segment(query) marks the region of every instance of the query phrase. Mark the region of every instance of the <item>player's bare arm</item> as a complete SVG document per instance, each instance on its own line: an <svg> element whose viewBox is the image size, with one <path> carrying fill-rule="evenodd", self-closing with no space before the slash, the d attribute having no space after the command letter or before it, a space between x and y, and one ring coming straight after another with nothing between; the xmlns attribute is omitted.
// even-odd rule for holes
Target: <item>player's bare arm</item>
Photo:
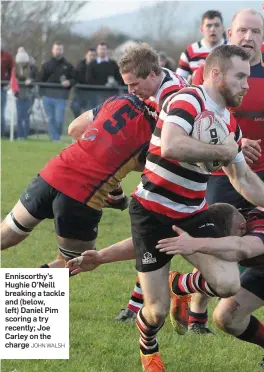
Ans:
<svg viewBox="0 0 264 372"><path fill-rule="evenodd" d="M160 251L170 255L181 254L185 256L198 252L215 256L225 261L238 262L264 254L264 245L262 240L256 236L243 236L245 237L232 236L220 238L194 238L180 228L173 226L173 229L179 236L172 238L164 239L159 241L157 247Z"/></svg>
<svg viewBox="0 0 264 372"><path fill-rule="evenodd" d="M128 239L121 241L99 251L85 251L81 256L68 261L67 265L73 274L76 274L80 272L90 271L94 269L103 264L134 259L135 259L135 253L132 238L128 238Z"/></svg>
<svg viewBox="0 0 264 372"><path fill-rule="evenodd" d="M233 164L228 165L227 167L223 167L224 172L225 172L234 188L247 200L253 204L259 206L264 207L264 184L261 180L248 166L245 161L241 161L241 162Z"/></svg>
<svg viewBox="0 0 264 372"><path fill-rule="evenodd" d="M234 135L232 133L227 136L222 145L212 145L203 143L192 138L179 126L173 123L165 122L162 129L161 136L161 155L167 158L185 162L194 162L194 163L206 161L216 161L230 162L236 155L238 151L238 146L234 139Z"/></svg>
<svg viewBox="0 0 264 372"><path fill-rule="evenodd" d="M75 139L79 138L85 129L87 125L93 121L93 110L90 110L85 112L74 120L71 123L68 128L68 135L74 138Z"/></svg>

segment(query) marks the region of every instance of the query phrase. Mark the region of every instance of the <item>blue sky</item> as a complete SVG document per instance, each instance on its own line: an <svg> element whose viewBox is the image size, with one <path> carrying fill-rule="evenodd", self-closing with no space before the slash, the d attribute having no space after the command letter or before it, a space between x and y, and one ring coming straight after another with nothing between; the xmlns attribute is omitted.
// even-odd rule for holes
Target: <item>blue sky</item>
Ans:
<svg viewBox="0 0 264 372"><path fill-rule="evenodd" d="M86 20L102 18L118 14L126 13L131 12L135 10L139 10L143 6L147 6L151 5L155 3L155 1L142 0L138 1L132 0L134 1L115 1L109 0L105 1L97 0L92 0L83 8L77 16L75 20Z"/></svg>
<svg viewBox="0 0 264 372"><path fill-rule="evenodd" d="M126 13L138 10L142 7L150 6L156 3L158 1L148 0L139 0L141 1L133 0L118 1L110 0L90 0L87 4L80 12L76 17L76 21L83 20L88 20L102 18L110 16L117 14ZM187 2L192 2L192 7L194 7L198 13L201 6L201 1L199 0L194 1L192 0L185 0L180 3ZM261 9L261 5L264 1L251 1L247 1L247 6L256 8L256 6L252 6L258 4L257 8ZM223 6L227 12L231 0L222 0ZM237 3L237 9L241 8L240 4L246 1L234 0L231 3ZM208 3L208 8L214 8L213 2L209 0L205 3ZM242 7L245 7L244 3ZM206 2L202 1L204 3Z"/></svg>

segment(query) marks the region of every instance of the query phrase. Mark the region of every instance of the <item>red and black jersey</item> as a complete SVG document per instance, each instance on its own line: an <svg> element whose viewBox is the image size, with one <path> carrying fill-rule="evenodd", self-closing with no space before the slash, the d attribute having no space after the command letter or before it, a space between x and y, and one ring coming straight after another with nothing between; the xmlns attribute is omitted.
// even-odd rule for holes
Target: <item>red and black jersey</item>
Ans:
<svg viewBox="0 0 264 372"><path fill-rule="evenodd" d="M168 97L164 104L151 140L144 171L141 178L141 182L133 194L136 199L147 209L167 216L176 219L184 218L207 209L207 204L205 198L209 174L197 165L176 161L162 157L161 152L161 135L163 124L167 122L176 124L184 129L188 135L191 135L195 119L203 111L208 110L216 112L225 122L229 131L235 133L235 139L240 146L241 135L241 131L234 118L227 109L221 108L213 102L206 92L203 86L184 88L178 92ZM245 161L240 150L233 162Z"/></svg>
<svg viewBox="0 0 264 372"><path fill-rule="evenodd" d="M243 137L255 140L262 139L260 144L262 151L261 157L254 163L248 165L256 172L264 170L264 92L264 59L262 56L262 61L256 65L250 67L250 76L248 79L249 89L246 95L243 99L241 106L236 108L230 108L230 110L234 115L241 129ZM193 79L193 84L198 85L203 83L203 71L204 67L203 66L195 72ZM217 172L217 174L225 174L222 172Z"/></svg>
<svg viewBox="0 0 264 372"><path fill-rule="evenodd" d="M247 231L246 235L249 236L255 236L261 239L263 243L263 252L264 250L264 208L257 207L249 212L247 216L247 221L246 228L247 226ZM241 264L244 266L249 267L253 267L254 269L254 274L262 276L264 275L264 253L262 254L242 261Z"/></svg>
<svg viewBox="0 0 264 372"><path fill-rule="evenodd" d="M241 128L242 132L244 138L248 138L254 140L262 139L260 145L262 149L262 153L261 157L257 161L249 166L256 172L264 170L264 62L264 58L258 65L251 66L250 71L250 76L248 79L249 89L246 95L243 99L241 106L235 109L231 108L230 110L236 118Z"/></svg>
<svg viewBox="0 0 264 372"><path fill-rule="evenodd" d="M142 157L149 145L150 138L155 126L157 118L157 114L154 108L139 100L135 95L129 94L110 98L97 110L95 110L95 117L92 123L89 124L83 134L77 141L66 148L57 156L49 161L46 165L39 173L42 178L53 187L70 197L81 202L87 203L91 207L97 209L101 209L104 201L108 193L131 171L136 169L142 161Z"/></svg>
<svg viewBox="0 0 264 372"><path fill-rule="evenodd" d="M208 55L216 46L212 48L208 48L204 43L202 39L201 41L195 42L187 47L185 51L181 54L180 58L176 72L176 74L185 78L188 78L188 76L193 74L200 66L204 64L204 62ZM226 44L227 42L226 40L222 39L219 45Z"/></svg>
<svg viewBox="0 0 264 372"><path fill-rule="evenodd" d="M162 68L163 79L156 93L154 98L157 105L157 108L159 112L161 111L164 101L172 94L177 92L181 89L187 86L189 86L189 83L182 77L173 72L172 71L165 68Z"/></svg>
<svg viewBox="0 0 264 372"><path fill-rule="evenodd" d="M264 209L262 208L255 208L248 213L247 218L247 222L246 226L247 230L247 234L245 235L252 235L260 237L264 244Z"/></svg>

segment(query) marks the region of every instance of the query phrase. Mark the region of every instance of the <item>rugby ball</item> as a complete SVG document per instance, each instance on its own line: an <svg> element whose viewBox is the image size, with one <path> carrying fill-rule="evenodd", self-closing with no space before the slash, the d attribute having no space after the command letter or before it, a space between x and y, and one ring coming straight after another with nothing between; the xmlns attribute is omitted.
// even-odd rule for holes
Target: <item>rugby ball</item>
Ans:
<svg viewBox="0 0 264 372"><path fill-rule="evenodd" d="M215 112L206 110L199 114L195 119L192 134L192 138L196 139L207 144L218 145L222 143L229 133L227 125L223 119L218 115ZM222 168L224 164L220 161L213 161L211 162L197 163L198 166L208 172L213 172L218 170Z"/></svg>

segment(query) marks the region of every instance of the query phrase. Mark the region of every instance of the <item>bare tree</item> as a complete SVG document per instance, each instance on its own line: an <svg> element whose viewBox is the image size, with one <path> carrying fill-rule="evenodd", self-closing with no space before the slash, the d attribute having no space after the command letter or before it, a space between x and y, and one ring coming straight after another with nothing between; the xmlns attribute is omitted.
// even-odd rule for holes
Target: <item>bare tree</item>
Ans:
<svg viewBox="0 0 264 372"><path fill-rule="evenodd" d="M142 32L145 38L151 38L155 43L160 44L160 43L168 40L172 40L177 32L177 28L181 22L177 16L177 12L179 3L178 1L160 1L150 7L144 7L140 10L139 19L139 24L142 30Z"/></svg>
<svg viewBox="0 0 264 372"><path fill-rule="evenodd" d="M34 54L36 58L40 60L46 57L46 55L54 38L58 37L67 28L69 29L72 21L76 14L89 2L85 1L2 1L1 21L2 27L2 38L12 52L15 53L16 49L21 45L25 46L27 50Z"/></svg>
<svg viewBox="0 0 264 372"><path fill-rule="evenodd" d="M166 52L169 56L173 58L176 63L178 62L181 52L183 52L188 44L196 40L199 21L195 23L191 29L186 28L184 36L178 31L184 29L184 21L181 17L183 11L182 6L179 10L180 1L156 1L153 6L143 7L139 10L138 25L141 30L142 39L152 45L157 50ZM187 9L184 9L186 15Z"/></svg>

